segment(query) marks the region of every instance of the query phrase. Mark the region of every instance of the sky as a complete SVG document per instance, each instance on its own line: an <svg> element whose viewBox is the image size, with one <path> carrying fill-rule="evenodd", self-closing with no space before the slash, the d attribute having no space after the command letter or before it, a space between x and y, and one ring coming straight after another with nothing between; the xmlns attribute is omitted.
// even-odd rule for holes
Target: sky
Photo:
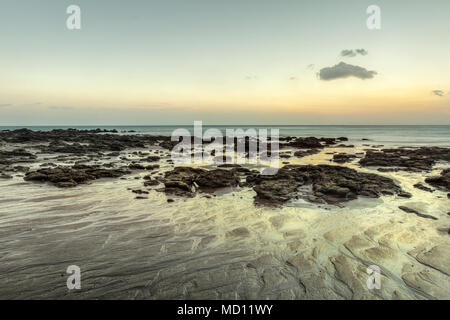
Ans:
<svg viewBox="0 0 450 320"><path fill-rule="evenodd" d="M141 0L118 1L114 0L0 0L0 125L163 125L192 124L195 119L208 124L283 124L287 125L340 124L450 124L450 0L397 0L319 0L315 1L289 0ZM81 30L69 30L65 23L70 16L65 10L73 3L81 8ZM371 31L365 24L370 15L366 11L371 4L380 7L381 29Z"/></svg>

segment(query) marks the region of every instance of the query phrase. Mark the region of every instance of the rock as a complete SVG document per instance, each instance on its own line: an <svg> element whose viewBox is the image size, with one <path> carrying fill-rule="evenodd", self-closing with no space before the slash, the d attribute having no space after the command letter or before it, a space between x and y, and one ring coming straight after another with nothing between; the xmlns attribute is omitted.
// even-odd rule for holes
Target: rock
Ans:
<svg viewBox="0 0 450 320"><path fill-rule="evenodd" d="M159 184L159 181L151 179L149 180L144 181L144 186L154 186Z"/></svg>
<svg viewBox="0 0 450 320"><path fill-rule="evenodd" d="M355 160L356 156L352 154L334 154L333 157L332 161L338 163L342 163L351 162L354 158Z"/></svg>
<svg viewBox="0 0 450 320"><path fill-rule="evenodd" d="M50 143L37 146L45 153L71 153L75 154L96 153L102 151L107 151L118 152L128 148L143 148L148 144L155 145L164 141L170 141L171 137L167 136L135 135L117 135L114 130L107 131L99 129L92 130L60 129L56 129L49 131L34 131L27 129L19 129L17 130L0 132L0 140L12 143ZM117 156L117 153L107 155L110 156ZM22 155L28 157L29 155Z"/></svg>
<svg viewBox="0 0 450 320"><path fill-rule="evenodd" d="M431 193L435 191L434 190L425 186L424 185L420 183L417 183L413 186L416 188L421 190L426 191Z"/></svg>
<svg viewBox="0 0 450 320"><path fill-rule="evenodd" d="M398 193L398 195L399 197L410 198L412 197L412 194L408 192L402 192Z"/></svg>
<svg viewBox="0 0 450 320"><path fill-rule="evenodd" d="M160 160L161 158L158 156L149 156L144 159L144 160L148 162L156 162Z"/></svg>
<svg viewBox="0 0 450 320"><path fill-rule="evenodd" d="M437 231L450 235L450 228L448 227L439 227L438 229L437 227Z"/></svg>
<svg viewBox="0 0 450 320"><path fill-rule="evenodd" d="M299 157L299 158L315 154L320 153L321 150L316 148L317 149L309 149L296 151L294 154L295 157Z"/></svg>
<svg viewBox="0 0 450 320"><path fill-rule="evenodd" d="M387 192L394 194L398 194L402 192L401 188L394 183L392 179L374 174L370 173L363 173L347 167L324 165L288 165L279 169L277 174L271 176L255 175L249 175L247 178L247 184L252 187L257 194L255 200L273 204L280 204L294 198L302 195L298 189L302 186L311 186L313 195L327 203L335 204L355 199L360 195L376 198Z"/></svg>
<svg viewBox="0 0 450 320"><path fill-rule="evenodd" d="M438 220L439 219L435 217L430 215L420 213L417 211L413 209L409 208L405 206L399 206L398 208L405 212L410 213L412 213L420 217L434 220Z"/></svg>
<svg viewBox="0 0 450 320"><path fill-rule="evenodd" d="M149 194L149 192L147 191L136 189L138 190L132 190L133 193L140 194Z"/></svg>
<svg viewBox="0 0 450 320"><path fill-rule="evenodd" d="M340 144L336 146L334 147L336 148L354 148L354 145L350 145Z"/></svg>
<svg viewBox="0 0 450 320"><path fill-rule="evenodd" d="M407 148L387 149L383 149L379 151L369 150L366 152L365 157L359 161L360 165L367 167L371 166L386 167L391 167L408 171L421 171L430 170L437 161L450 161L450 148L430 147L422 147L420 148Z"/></svg>
<svg viewBox="0 0 450 320"><path fill-rule="evenodd" d="M430 177L425 179L425 182L441 190L446 191L450 191L450 169L446 169L441 172L439 176Z"/></svg>
<svg viewBox="0 0 450 320"><path fill-rule="evenodd" d="M118 169L105 169L93 166L76 165L72 167L62 167L39 169L39 170L26 173L24 180L28 181L49 182L58 187L64 188L71 187L101 178L117 178L129 173L129 171Z"/></svg>
<svg viewBox="0 0 450 320"><path fill-rule="evenodd" d="M145 167L143 165L135 163L130 164L128 167L130 170L145 170Z"/></svg>
<svg viewBox="0 0 450 320"><path fill-rule="evenodd" d="M321 140L317 138L313 137L309 137L305 138L297 138L283 145L302 149L320 149L324 147L321 143Z"/></svg>
<svg viewBox="0 0 450 320"><path fill-rule="evenodd" d="M1 151L0 149L0 164L7 165L8 165L21 162L34 162L37 157L33 154L23 149L14 149L16 150L8 151ZM0 138L1 136L1 131L0 133Z"/></svg>
<svg viewBox="0 0 450 320"><path fill-rule="evenodd" d="M197 183L200 188L209 188L214 189L226 187L233 187L237 186L239 182L239 178L235 176L234 171L231 171L219 169L214 169L216 170L205 171L200 174L195 178L194 182Z"/></svg>
<svg viewBox="0 0 450 320"><path fill-rule="evenodd" d="M164 177L162 180L168 192L180 191L186 193L193 193L197 187L201 190L210 191L221 188L228 187L236 187L239 183L240 179L237 175L237 171L233 170L216 169L212 170L206 170L197 168L183 167L177 167L170 171L166 172Z"/></svg>

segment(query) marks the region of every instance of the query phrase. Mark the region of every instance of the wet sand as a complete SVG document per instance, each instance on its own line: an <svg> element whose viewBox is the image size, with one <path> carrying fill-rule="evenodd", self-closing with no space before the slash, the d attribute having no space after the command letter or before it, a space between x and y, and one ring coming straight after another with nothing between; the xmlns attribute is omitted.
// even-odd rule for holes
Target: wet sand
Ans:
<svg viewBox="0 0 450 320"><path fill-rule="evenodd" d="M427 176L439 174L449 164L439 163L428 173L402 171L381 173L369 168L361 168L354 162L341 165L365 172L372 172L392 178L406 191L413 195L408 199L392 195L374 199L362 197L339 206L295 200L276 208L254 205L255 192L250 187L237 187L230 190L221 190L212 196L201 193L192 198L170 196L152 189L139 200L131 190L142 189L142 178L149 172L135 171L121 179L101 179L69 189L58 188L46 183L25 182L22 174L15 174L12 179L0 180L0 299L266 299L450 299L450 244L448 231L450 224L450 207L446 192L436 190L432 193L412 187ZM332 164L330 152L342 152L342 148L326 148L319 153L302 158L281 159L294 164ZM77 264L81 269L81 290L68 290L66 286L66 267ZM382 269L381 290L369 290L366 285L367 278L366 267L376 265ZM427 219L399 210L398 206L405 206L433 216L439 220ZM162 172L173 168L164 156L160 162ZM31 167L37 169L48 155L43 154ZM366 148L359 145L344 152L358 152ZM138 149L128 149L120 154L131 154Z"/></svg>

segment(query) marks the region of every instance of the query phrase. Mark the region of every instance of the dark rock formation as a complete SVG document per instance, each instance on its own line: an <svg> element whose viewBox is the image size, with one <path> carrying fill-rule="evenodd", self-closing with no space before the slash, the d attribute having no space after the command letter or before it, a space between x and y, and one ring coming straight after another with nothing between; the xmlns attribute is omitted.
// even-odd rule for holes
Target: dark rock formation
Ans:
<svg viewBox="0 0 450 320"><path fill-rule="evenodd" d="M129 171L118 169L106 169L94 166L75 166L71 167L63 167L40 169L39 170L26 173L24 180L28 181L49 182L58 187L73 187L79 184L87 183L89 181L104 178L117 178L129 173Z"/></svg>
<svg viewBox="0 0 450 320"><path fill-rule="evenodd" d="M420 213L417 211L413 209L403 206L399 206L399 210L400 209L405 212L410 213L412 213L420 217L434 220L438 220L439 219L435 217L430 215Z"/></svg>
<svg viewBox="0 0 450 320"><path fill-rule="evenodd" d="M288 165L280 169L275 175L271 176L256 175L247 177L248 184L253 186L254 191L257 193L255 200L259 201L268 202L274 204L279 204L302 195L299 191L299 187L311 185L312 189L312 194L317 199L331 204L335 204L355 199L359 196L365 196L375 198L383 195L398 194L402 194L401 188L395 184L392 179L374 174L368 173L362 173L350 168L340 166L320 165L315 166L311 165L297 166L299 165ZM311 196L306 198L310 200Z"/></svg>
<svg viewBox="0 0 450 320"><path fill-rule="evenodd" d="M322 144L320 139L313 137L309 137L305 138L297 138L284 144L286 146L298 148L303 149L312 149L321 148L325 147Z"/></svg>
<svg viewBox="0 0 450 320"><path fill-rule="evenodd" d="M425 186L421 183L416 183L414 186L415 188L428 192L432 193L433 191L434 193L434 190Z"/></svg>
<svg viewBox="0 0 450 320"><path fill-rule="evenodd" d="M170 171L166 172L164 177L162 180L165 186L165 191L175 193L179 195L186 195L190 196L198 189L205 191L213 191L220 188L229 187L234 187L238 185L240 180L237 174L238 171L234 169L230 170L220 169L209 170L187 167L177 167Z"/></svg>
<svg viewBox="0 0 450 320"><path fill-rule="evenodd" d="M409 148L387 149L383 149L379 151L368 150L364 158L359 161L361 165L366 167L370 166L391 167L409 171L417 171L430 170L437 161L450 161L450 148L430 147L422 147L420 148Z"/></svg>
<svg viewBox="0 0 450 320"><path fill-rule="evenodd" d="M444 169L440 174L440 176L436 176L430 177L425 179L425 182L441 190L449 192L450 190L450 169Z"/></svg>
<svg viewBox="0 0 450 320"><path fill-rule="evenodd" d="M320 153L321 149L308 149L304 150L300 150L295 152L294 155L295 157L299 157L299 158L315 154Z"/></svg>
<svg viewBox="0 0 450 320"><path fill-rule="evenodd" d="M48 142L50 144L38 146L42 152L49 153L64 153L83 154L92 152L109 151L121 151L127 148L143 148L148 144L154 145L158 142L163 141L170 141L170 137L164 136L136 135L121 135L115 134L116 130L105 130L97 129L93 130L61 129L56 129L49 131L34 131L27 129L20 129L12 131L0 131L0 140L11 143L31 143Z"/></svg>
<svg viewBox="0 0 450 320"><path fill-rule="evenodd" d="M332 161L338 163L342 163L351 162L354 158L355 160L356 156L352 154L344 154L340 153L342 154L337 154L333 155L333 157Z"/></svg>

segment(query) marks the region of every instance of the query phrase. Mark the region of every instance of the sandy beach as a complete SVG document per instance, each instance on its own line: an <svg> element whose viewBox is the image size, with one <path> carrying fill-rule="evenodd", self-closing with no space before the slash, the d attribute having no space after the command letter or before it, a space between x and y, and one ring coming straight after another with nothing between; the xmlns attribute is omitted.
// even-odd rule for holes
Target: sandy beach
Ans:
<svg viewBox="0 0 450 320"><path fill-rule="evenodd" d="M450 240L449 170L450 149L437 147L403 148L374 145L369 141L348 141L334 137L328 139L285 137L280 142L281 168L274 177L262 177L255 166L195 166L195 170L172 164L169 137L98 131L63 130L45 133L22 129L0 132L0 299L354 299L450 299ZM82 273L82 290L69 291L66 286L66 268L70 265L79 265ZM381 289L369 290L366 285L368 268L371 264L381 268Z"/></svg>

